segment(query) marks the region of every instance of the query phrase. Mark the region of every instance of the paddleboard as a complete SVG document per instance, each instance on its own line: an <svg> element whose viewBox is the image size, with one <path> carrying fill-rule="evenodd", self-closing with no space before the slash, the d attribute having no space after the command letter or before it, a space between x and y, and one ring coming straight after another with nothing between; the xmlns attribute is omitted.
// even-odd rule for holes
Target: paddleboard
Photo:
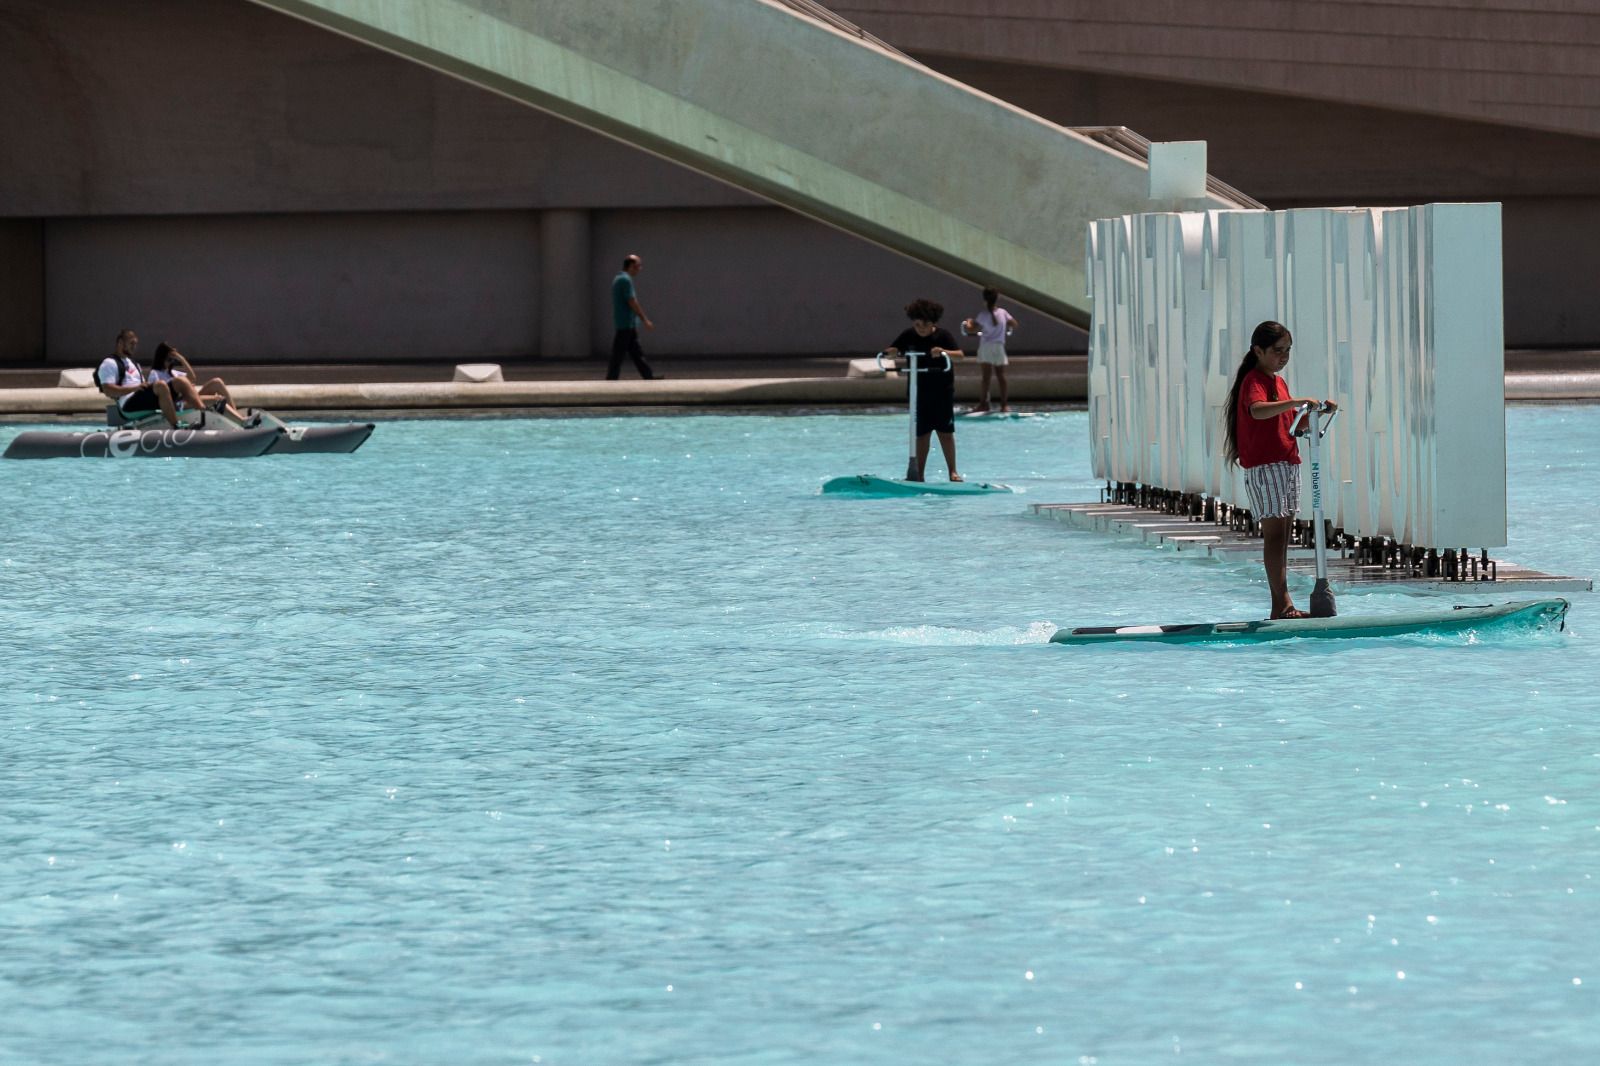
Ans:
<svg viewBox="0 0 1600 1066"><path fill-rule="evenodd" d="M1564 619L1570 604L1564 598L1377 615L1186 624L1059 629L1050 639L1053 644L1093 644L1111 642L1145 642L1175 644L1207 642L1250 643L1297 638L1334 638L1383 637L1410 634L1447 634L1492 628L1564 629Z"/></svg>
<svg viewBox="0 0 1600 1066"><path fill-rule="evenodd" d="M831 478L821 487L824 494L848 494L870 496L966 495L1013 492L1009 486L999 483L965 481L961 482L935 481L918 482L901 479L891 479L868 474Z"/></svg>
<svg viewBox="0 0 1600 1066"><path fill-rule="evenodd" d="M959 413L957 417L964 420L997 421L1005 421L1029 419L1043 417L1040 413L1015 411L1001 412L993 409L986 411L977 411L968 409Z"/></svg>

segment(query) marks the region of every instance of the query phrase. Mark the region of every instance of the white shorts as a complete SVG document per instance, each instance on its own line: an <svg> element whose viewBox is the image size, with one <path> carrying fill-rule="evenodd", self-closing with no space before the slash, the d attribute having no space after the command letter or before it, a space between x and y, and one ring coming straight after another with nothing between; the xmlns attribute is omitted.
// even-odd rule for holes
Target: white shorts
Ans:
<svg viewBox="0 0 1600 1066"><path fill-rule="evenodd" d="M1300 497L1300 465L1282 461L1244 469L1244 477L1253 515L1258 520L1269 518L1292 518L1297 513Z"/></svg>
<svg viewBox="0 0 1600 1066"><path fill-rule="evenodd" d="M997 366L1008 366L1008 358L1003 342L981 342L977 354L977 359L982 363Z"/></svg>

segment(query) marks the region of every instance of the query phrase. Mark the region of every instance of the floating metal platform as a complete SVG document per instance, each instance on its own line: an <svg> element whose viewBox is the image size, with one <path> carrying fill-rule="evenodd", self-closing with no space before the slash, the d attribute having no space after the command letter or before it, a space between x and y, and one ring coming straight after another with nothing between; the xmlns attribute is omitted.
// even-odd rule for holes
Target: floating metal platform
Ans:
<svg viewBox="0 0 1600 1066"><path fill-rule="evenodd" d="M1126 504L1101 503L1031 504L1032 513L1059 521L1074 529L1137 538L1149 544L1230 561L1260 559L1261 538L1220 524ZM1409 591L1468 593L1481 590L1532 592L1538 594L1593 590L1593 579L1551 575L1504 560L1492 559L1493 567L1475 579L1459 580L1421 574L1407 567L1357 564L1354 559L1329 551L1328 576L1336 589L1378 585L1403 586ZM1290 571L1310 575L1314 570L1314 552L1311 548L1290 547Z"/></svg>

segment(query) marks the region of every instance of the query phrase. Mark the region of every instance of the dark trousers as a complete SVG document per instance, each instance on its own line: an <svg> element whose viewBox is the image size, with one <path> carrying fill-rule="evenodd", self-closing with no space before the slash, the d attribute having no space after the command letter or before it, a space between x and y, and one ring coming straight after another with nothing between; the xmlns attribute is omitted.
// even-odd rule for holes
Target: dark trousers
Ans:
<svg viewBox="0 0 1600 1066"><path fill-rule="evenodd" d="M639 343L637 329L617 329L614 337L610 361L606 376L607 380L618 380L624 356L630 357L641 378L647 380L654 378L654 373L645 358Z"/></svg>

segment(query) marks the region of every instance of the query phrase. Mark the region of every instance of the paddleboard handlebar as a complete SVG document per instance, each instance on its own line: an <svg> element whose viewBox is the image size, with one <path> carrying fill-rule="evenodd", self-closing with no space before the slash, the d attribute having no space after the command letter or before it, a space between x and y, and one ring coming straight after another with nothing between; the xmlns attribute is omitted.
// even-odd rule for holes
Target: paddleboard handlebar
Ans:
<svg viewBox="0 0 1600 1066"><path fill-rule="evenodd" d="M907 370L912 373L919 373L924 372L929 368L916 366L916 360L925 356L929 353L908 351L901 353L907 357L908 366ZM893 369L900 373L899 368L885 365L885 353L881 351L876 354L877 365L881 369L886 371ZM952 366L952 362L949 356L941 353L939 357L944 361L943 370L949 370Z"/></svg>
<svg viewBox="0 0 1600 1066"><path fill-rule="evenodd" d="M1310 472L1311 478L1313 539L1316 566L1314 587L1310 599L1310 616L1316 618L1333 617L1337 612L1335 600L1327 577L1326 558L1326 543L1320 470L1320 444L1337 412L1337 407L1325 402L1306 401L1295 406L1296 414L1290 425L1290 435L1307 437L1310 445ZM1319 420L1318 415L1327 416Z"/></svg>
<svg viewBox="0 0 1600 1066"><path fill-rule="evenodd" d="M1316 428L1316 434L1319 439L1326 435L1329 426L1338 412L1336 406L1330 410L1330 405L1326 403L1315 403L1309 401L1296 405L1296 414L1290 425L1290 435L1295 436L1307 436L1312 431L1308 421L1308 416L1314 413L1327 415Z"/></svg>
<svg viewBox="0 0 1600 1066"><path fill-rule="evenodd" d="M916 422L918 383L916 375L931 368L917 366L918 359L927 356L927 352L905 351L907 365L905 371L908 378L909 419L907 480L916 481L923 479L917 452L917 426ZM944 371L952 369L952 361L948 355L940 353L939 357L944 360ZM885 352L879 351L876 357L878 366L887 371L884 361Z"/></svg>

